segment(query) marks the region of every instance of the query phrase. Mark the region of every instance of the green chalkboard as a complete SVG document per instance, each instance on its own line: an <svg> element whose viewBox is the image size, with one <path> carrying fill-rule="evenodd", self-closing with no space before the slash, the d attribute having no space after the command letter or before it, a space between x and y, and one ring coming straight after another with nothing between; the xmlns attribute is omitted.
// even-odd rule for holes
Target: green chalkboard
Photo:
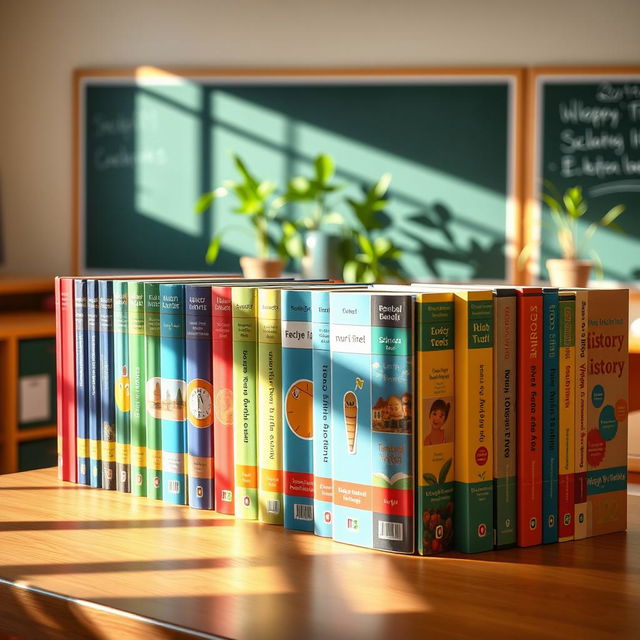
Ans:
<svg viewBox="0 0 640 640"><path fill-rule="evenodd" d="M79 134L79 270L84 271L178 270L191 272L209 269L203 258L212 233L229 227L215 270L238 271L238 257L252 252L254 243L247 221L231 213L233 199L220 199L208 215L196 216L192 210L199 195L235 175L230 153L239 153L258 176L284 185L290 176L312 171L312 158L323 151L336 158L338 180L352 196L386 172L393 174L388 210L389 225L386 231L405 251L402 264L412 277L458 279L507 277L506 249L514 214L515 102L517 76L508 74L428 75L381 77L218 77L202 73L175 79L115 77L78 73Z"/></svg>
<svg viewBox="0 0 640 640"><path fill-rule="evenodd" d="M617 221L624 231L623 235L604 228L598 230L590 246L599 254L604 266L606 279L619 282L640 281L640 253L638 249L640 238L640 70L635 74L603 74L587 76L578 70L572 74L549 75L541 72L536 78L538 147L535 164L536 197L539 202L543 180L549 180L561 191L576 185L581 186L589 204L589 209L581 225L583 229L591 222L597 220L614 205L625 204L626 210ZM542 206L541 276L547 278L544 263L549 257L561 257L552 226L544 226L549 217L546 207Z"/></svg>

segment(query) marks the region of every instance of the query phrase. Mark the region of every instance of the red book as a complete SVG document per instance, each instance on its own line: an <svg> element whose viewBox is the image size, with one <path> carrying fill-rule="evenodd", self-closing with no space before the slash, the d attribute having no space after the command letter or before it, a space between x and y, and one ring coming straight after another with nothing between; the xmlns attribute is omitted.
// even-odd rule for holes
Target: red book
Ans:
<svg viewBox="0 0 640 640"><path fill-rule="evenodd" d="M234 515L234 449L233 426L233 377L231 288L213 286L212 291L212 347L214 414L213 442L214 460L214 509L219 512Z"/></svg>
<svg viewBox="0 0 640 640"><path fill-rule="evenodd" d="M76 431L75 351L75 323L74 282L73 278L56 278L56 328L58 341L56 345L57 363L56 377L58 385L57 390L58 447L59 461L59 476L62 480L70 482L77 482Z"/></svg>
<svg viewBox="0 0 640 640"><path fill-rule="evenodd" d="M518 361L517 384L518 392L517 419L517 545L523 547L542 544L542 424L543 310L542 289L535 287L517 288L518 318L518 344L517 353Z"/></svg>

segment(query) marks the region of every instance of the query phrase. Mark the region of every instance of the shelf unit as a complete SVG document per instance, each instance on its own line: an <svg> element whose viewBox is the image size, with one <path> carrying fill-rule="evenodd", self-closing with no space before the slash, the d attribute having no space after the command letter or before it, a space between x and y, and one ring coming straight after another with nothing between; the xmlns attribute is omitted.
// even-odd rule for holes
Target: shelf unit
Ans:
<svg viewBox="0 0 640 640"><path fill-rule="evenodd" d="M19 344L21 340L43 338L55 338L55 317L52 299L54 291L54 278L19 278L5 277L0 279L0 382L0 462L0 473L12 473L18 471L18 447L21 442L56 437L56 424L52 424L25 429L18 429Z"/></svg>

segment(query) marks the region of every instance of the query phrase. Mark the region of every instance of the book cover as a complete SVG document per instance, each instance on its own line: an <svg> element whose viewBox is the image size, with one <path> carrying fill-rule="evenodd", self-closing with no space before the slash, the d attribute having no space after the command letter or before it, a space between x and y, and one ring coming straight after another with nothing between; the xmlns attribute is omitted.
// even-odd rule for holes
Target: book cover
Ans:
<svg viewBox="0 0 640 640"><path fill-rule="evenodd" d="M330 347L330 291L320 290L311 292L312 302L312 375L313 403L313 437L312 442L313 454L314 496L314 534L325 537L332 537L333 505L332 459L331 452L332 429L331 410L331 370Z"/></svg>
<svg viewBox="0 0 640 640"><path fill-rule="evenodd" d="M115 404L116 460L116 490L127 493L131 493L131 482L130 478L131 470L130 450L131 436L130 411L131 402L130 383L128 319L128 283L123 280L115 280L113 284L113 337L114 369L115 383L113 389Z"/></svg>
<svg viewBox="0 0 640 640"><path fill-rule="evenodd" d="M146 461L147 477L147 497L159 500L163 500L162 431L161 424L162 402L160 351L160 295L159 284L144 282L144 291L145 369L145 408Z"/></svg>
<svg viewBox="0 0 640 640"><path fill-rule="evenodd" d="M77 442L78 484L90 485L88 414L88 389L89 385L87 363L87 285L86 280L75 279L74 284L75 328L75 361L77 436Z"/></svg>
<svg viewBox="0 0 640 640"><path fill-rule="evenodd" d="M588 401L587 420L588 424L587 443L587 535L592 536L625 530L627 525L627 476L628 376L629 364L628 351L629 291L625 290L589 290L588 295L588 382L587 395Z"/></svg>
<svg viewBox="0 0 640 640"><path fill-rule="evenodd" d="M129 281L127 285L128 305L127 323L129 356L130 412L130 425L131 441L130 454L131 470L130 474L131 482L131 492L137 496L147 496L146 447L146 411L145 392L146 378L145 343L144 283L140 281Z"/></svg>
<svg viewBox="0 0 640 640"><path fill-rule="evenodd" d="M255 287L233 287L232 294L233 409L233 423L235 466L235 517L247 519L258 519L258 510L257 446L256 439L256 406L257 324L256 317L257 295Z"/></svg>
<svg viewBox="0 0 640 640"><path fill-rule="evenodd" d="M517 489L516 466L516 441L517 371L517 311L516 290L507 288L499 288L494 290L494 416L494 542L495 548L507 548L516 544L516 524L517 520L516 497Z"/></svg>
<svg viewBox="0 0 640 640"><path fill-rule="evenodd" d="M456 413L454 443L454 497L455 511L454 546L459 552L474 553L493 549L493 344L494 330L493 295L491 291L477 290L456 290L454 297L455 329L455 393Z"/></svg>
<svg viewBox="0 0 640 640"><path fill-rule="evenodd" d="M61 344L62 368L62 398L63 402L62 415L62 480L70 482L77 482L77 444L75 368L75 327L74 282L72 278L62 278L60 284L60 314L62 338Z"/></svg>
<svg viewBox="0 0 640 640"><path fill-rule="evenodd" d="M212 285L185 285L185 293L186 379L187 383L185 400L187 417L188 484L189 506L201 509L213 509L213 476L214 460L212 427L213 423L212 348L211 344L212 322Z"/></svg>
<svg viewBox="0 0 640 640"><path fill-rule="evenodd" d="M422 555L434 555L451 549L453 545L454 511L454 469L453 465L455 412L454 385L454 311L453 294L449 292L417 294L416 325L417 425L418 466L417 471L417 502L418 552Z"/></svg>
<svg viewBox="0 0 640 640"><path fill-rule="evenodd" d="M98 292L98 282L94 280L87 280L87 345L88 367L88 408L90 479L90 486L96 488L102 487L102 429L100 395L100 356L98 307L99 303Z"/></svg>
<svg viewBox="0 0 640 640"><path fill-rule="evenodd" d="M530 546L542 543L542 448L543 346L543 314L542 289L534 287L518 289L518 396L517 419L517 450L518 454L517 481L517 545L522 546Z"/></svg>
<svg viewBox="0 0 640 640"><path fill-rule="evenodd" d="M257 362L258 379L257 384L257 435L259 520L266 523L282 525L284 521L283 506L283 461L282 438L282 404L281 391L282 381L281 358L281 289L260 288L257 292L257 345L258 349Z"/></svg>
<svg viewBox="0 0 640 640"><path fill-rule="evenodd" d="M56 340L56 414L57 436L57 476L59 480L63 480L63 459L64 455L63 448L63 423L64 415L63 411L64 401L63 393L64 389L63 381L63 368L62 347L63 339L61 314L62 316L61 301L61 277L56 277L54 281L54 290L55 312Z"/></svg>
<svg viewBox="0 0 640 640"><path fill-rule="evenodd" d="M284 495L284 524L286 528L312 532L314 528L314 496L313 451L314 432L313 415L313 362L311 317L312 313L312 291L292 290L282 290L281 297L282 379L283 447Z"/></svg>
<svg viewBox="0 0 640 640"><path fill-rule="evenodd" d="M574 481L575 387L576 383L575 368L575 292L561 292L559 299L559 405L559 440L558 461L559 465L558 476L558 529L559 541L574 540L574 518L575 502Z"/></svg>
<svg viewBox="0 0 640 640"><path fill-rule="evenodd" d="M99 378L100 412L102 437L101 446L102 472L102 489L116 490L116 448L114 387L115 383L114 366L113 304L113 282L108 280L98 280L98 287Z"/></svg>
<svg viewBox="0 0 640 640"><path fill-rule="evenodd" d="M231 291L231 287L215 286L212 289L212 357L214 422L213 429L215 459L214 460L214 507L216 511L229 515L234 515L234 488L235 482L234 465L233 414L233 353Z"/></svg>
<svg viewBox="0 0 640 640"><path fill-rule="evenodd" d="M587 290L579 289L574 291L576 298L575 317L576 339L576 371L574 456L574 539L582 539L587 537L588 526L587 497L587 475L588 393L588 317L589 295Z"/></svg>
<svg viewBox="0 0 640 640"><path fill-rule="evenodd" d="M162 499L166 502L177 504L187 504L186 460L187 454L186 418L185 347L185 305L184 284L159 284L160 302L160 360L161 382L161 407L160 412L162 452Z"/></svg>
<svg viewBox="0 0 640 640"><path fill-rule="evenodd" d="M542 455L542 542L546 544L558 542L558 447L559 387L558 369L559 363L559 306L558 290L544 288L543 293L543 350Z"/></svg>

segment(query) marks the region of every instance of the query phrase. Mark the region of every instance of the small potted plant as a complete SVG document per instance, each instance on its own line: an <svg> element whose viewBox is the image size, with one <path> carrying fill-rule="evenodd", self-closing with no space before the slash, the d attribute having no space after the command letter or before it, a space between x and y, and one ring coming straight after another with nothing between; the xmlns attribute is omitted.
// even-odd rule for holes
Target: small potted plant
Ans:
<svg viewBox="0 0 640 640"><path fill-rule="evenodd" d="M276 235L269 234L269 226L274 225L281 226L284 222L280 212L281 200L275 196L276 184L270 181L257 179L248 169L239 156L234 155L233 160L241 180L226 180L222 186L202 195L196 204L196 213L201 214L208 210L215 200L232 193L237 197L238 205L232 212L247 217L255 229L257 256L240 256L240 264L244 277L251 278L279 277L290 255L286 246L295 247L295 241L282 236L278 241ZM205 258L208 264L214 263L218 256L223 235L231 226L217 233L211 240Z"/></svg>
<svg viewBox="0 0 640 640"><path fill-rule="evenodd" d="M600 278L603 274L603 265L597 252L589 247L592 238L599 227L605 227L617 232L623 232L616 221L625 209L624 205L615 205L597 221L590 224L583 232L580 228L580 222L588 209L588 201L584 198L581 186L569 187L562 195L552 183L545 181L545 191L541 197L550 210L551 218L555 227L557 240L563 257L559 259L548 259L546 264L552 286L559 287L586 287L593 267ZM528 245L520 256L526 260L531 251Z"/></svg>

